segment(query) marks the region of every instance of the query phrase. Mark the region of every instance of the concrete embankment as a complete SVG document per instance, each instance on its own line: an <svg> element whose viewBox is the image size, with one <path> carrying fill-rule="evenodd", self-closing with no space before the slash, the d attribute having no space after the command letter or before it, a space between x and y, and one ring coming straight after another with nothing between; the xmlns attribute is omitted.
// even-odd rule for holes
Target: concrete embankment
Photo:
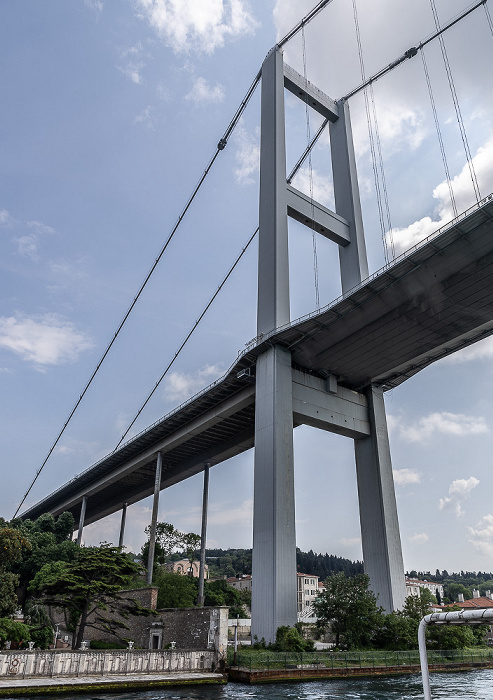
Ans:
<svg viewBox="0 0 493 700"><path fill-rule="evenodd" d="M358 677L393 676L415 674L422 672L419 665L405 665L381 667L325 668L318 668L312 665L307 665L294 668L278 669L258 669L252 670L245 668L228 668L228 680L248 684L306 681L328 679L339 679L351 677ZM493 662L469 662L434 664L429 664L430 672L457 672L483 668L493 668Z"/></svg>
<svg viewBox="0 0 493 700"><path fill-rule="evenodd" d="M227 676L222 673L188 673L147 674L126 676L119 675L102 677L96 676L52 678L0 678L0 697L11 697L41 695L56 695L64 693L86 693L135 692L139 690L148 690L170 686L221 684L227 683Z"/></svg>

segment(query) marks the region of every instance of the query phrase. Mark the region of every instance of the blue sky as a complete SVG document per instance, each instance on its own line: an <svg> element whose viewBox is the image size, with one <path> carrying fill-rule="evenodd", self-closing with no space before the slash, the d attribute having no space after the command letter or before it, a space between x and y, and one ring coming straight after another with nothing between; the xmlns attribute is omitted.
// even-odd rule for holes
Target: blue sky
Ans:
<svg viewBox="0 0 493 700"><path fill-rule="evenodd" d="M4 0L0 5L0 51L3 67L0 154L0 361L1 471L0 514L10 519L138 289L270 47L311 9L313 1L179 0L71 0ZM258 224L259 98L256 94L143 294L130 319L26 502L34 503L112 450L235 258ZM493 445L492 342L484 341L435 365L386 395L405 566L409 569L493 569L493 511L490 494ZM452 218L452 209L420 55L373 86L390 215L382 231L379 221L365 107L362 94L350 101L371 272L385 264L382 236L399 253ZM302 427L295 431L298 546L354 558L362 557L352 441ZM256 249L253 245L133 429L137 433L222 374L255 333ZM493 141L491 73L493 37L484 8L480 8L444 36L481 195L493 192ZM334 0L305 31L305 58L300 34L285 47L285 61L335 99L350 91L361 79L352 0ZM370 4L357 1L365 73L371 75L435 30L429 0L376 0ZM250 547L254 457L250 451L211 471L209 546ZM434 41L425 53L458 211L474 204L474 192L439 45ZM316 308L312 236L299 225L290 222L292 319ZM200 530L201 476L162 492L160 518L187 530ZM328 140L323 137L294 184L331 207L332 189ZM294 163L320 122L290 95L286 97L288 170ZM316 239L321 306L339 295L337 252L331 242ZM135 551L142 544L151 506L147 501L129 508L127 545ZM117 538L117 515L86 528L86 543ZM440 21L444 23L469 5L463 0L435 0Z"/></svg>

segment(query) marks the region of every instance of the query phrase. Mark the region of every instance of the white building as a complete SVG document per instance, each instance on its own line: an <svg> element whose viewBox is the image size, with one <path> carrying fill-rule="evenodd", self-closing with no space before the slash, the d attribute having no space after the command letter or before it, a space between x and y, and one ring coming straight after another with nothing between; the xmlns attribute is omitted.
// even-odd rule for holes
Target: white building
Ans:
<svg viewBox="0 0 493 700"><path fill-rule="evenodd" d="M438 591L441 600L443 600L444 594L443 585L437 582L423 581L416 579L406 577L406 596L414 596L421 597L421 589L428 589L433 596L437 596Z"/></svg>
<svg viewBox="0 0 493 700"><path fill-rule="evenodd" d="M233 577L227 578L227 583L238 590L243 591L241 590L246 590L251 592L252 588L252 579L251 575L242 575L238 577Z"/></svg>
<svg viewBox="0 0 493 700"><path fill-rule="evenodd" d="M312 608L313 603L318 596L319 592L319 577L311 574L304 574L297 572L297 608L298 614L302 613L308 609Z"/></svg>

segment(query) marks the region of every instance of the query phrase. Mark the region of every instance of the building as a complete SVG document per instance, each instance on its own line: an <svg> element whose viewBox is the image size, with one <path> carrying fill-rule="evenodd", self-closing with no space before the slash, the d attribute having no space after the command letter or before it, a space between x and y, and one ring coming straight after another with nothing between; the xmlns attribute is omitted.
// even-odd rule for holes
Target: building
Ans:
<svg viewBox="0 0 493 700"><path fill-rule="evenodd" d="M440 600L443 600L444 592L443 585L439 583L424 580L424 581L418 579L406 577L406 597L414 595L420 598L422 589L428 589L433 596L437 597L437 593L439 594Z"/></svg>
<svg viewBox="0 0 493 700"><path fill-rule="evenodd" d="M252 590L252 575L242 575L240 576L227 578L227 583L238 590L243 591L245 590L251 592Z"/></svg>
<svg viewBox="0 0 493 700"><path fill-rule="evenodd" d="M177 573L183 575L187 575L198 578L200 569L200 561L195 561L191 562L185 558L181 560L167 563L163 566L166 570L172 573ZM209 577L208 565L205 563L204 579L208 579Z"/></svg>
<svg viewBox="0 0 493 700"><path fill-rule="evenodd" d="M297 572L297 612L299 614L308 609L311 609L314 602L318 596L319 592L319 576Z"/></svg>
<svg viewBox="0 0 493 700"><path fill-rule="evenodd" d="M459 594L459 600L453 604L465 609L480 609L493 608L493 596L488 589L485 596L480 596L479 590L473 590L473 598L468 600L464 600L463 594Z"/></svg>

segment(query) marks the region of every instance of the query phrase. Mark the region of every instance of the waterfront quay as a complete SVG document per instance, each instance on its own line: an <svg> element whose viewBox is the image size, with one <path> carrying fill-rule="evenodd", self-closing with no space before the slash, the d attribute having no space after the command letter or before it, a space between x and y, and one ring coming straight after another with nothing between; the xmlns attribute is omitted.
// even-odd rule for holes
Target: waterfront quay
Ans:
<svg viewBox="0 0 493 700"><path fill-rule="evenodd" d="M248 684L254 684L332 679L379 676L397 676L421 673L418 650L396 652L368 651L342 653L326 652L302 652L297 653L267 652L239 652L235 660L232 654L229 655L228 676L230 680ZM441 650L428 652L430 672L456 672L493 667L493 650L480 648L472 650Z"/></svg>

